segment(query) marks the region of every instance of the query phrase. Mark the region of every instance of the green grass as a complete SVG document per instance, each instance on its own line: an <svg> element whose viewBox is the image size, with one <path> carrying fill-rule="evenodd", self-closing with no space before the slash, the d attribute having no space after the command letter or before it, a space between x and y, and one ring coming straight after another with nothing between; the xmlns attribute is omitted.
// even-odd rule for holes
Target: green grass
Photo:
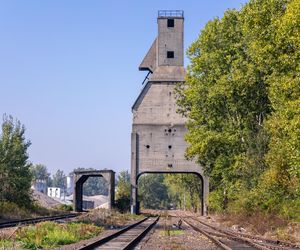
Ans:
<svg viewBox="0 0 300 250"><path fill-rule="evenodd" d="M0 249L8 249L21 250L25 248L22 248L19 242L12 241L8 240L4 240L0 239Z"/></svg>
<svg viewBox="0 0 300 250"><path fill-rule="evenodd" d="M54 207L54 208L61 211L73 211L73 206L72 205L60 204Z"/></svg>
<svg viewBox="0 0 300 250"><path fill-rule="evenodd" d="M37 249L52 248L60 246L77 242L81 240L87 239L95 236L99 234L103 229L94 225L92 225L81 223L74 223L60 224L53 222L43 222L37 224L34 226L30 226L23 228L19 229L16 234L16 240L22 243L22 246L27 249Z"/></svg>
<svg viewBox="0 0 300 250"><path fill-rule="evenodd" d="M161 236L175 236L184 234L184 231L180 229L173 229L169 230L170 229L166 230L161 230L160 233Z"/></svg>

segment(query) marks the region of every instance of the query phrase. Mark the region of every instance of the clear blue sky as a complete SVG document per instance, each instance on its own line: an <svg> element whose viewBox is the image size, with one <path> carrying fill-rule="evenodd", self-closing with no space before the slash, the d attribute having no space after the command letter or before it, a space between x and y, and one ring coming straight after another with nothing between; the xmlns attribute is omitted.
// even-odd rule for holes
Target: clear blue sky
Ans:
<svg viewBox="0 0 300 250"><path fill-rule="evenodd" d="M0 115L9 114L18 119L26 126L26 136L32 143L29 152L31 163L44 163L53 174L58 168L68 173L77 167L94 167L99 169L106 168L118 171L130 168L131 107L139 93L146 72L138 72L138 66L157 34L157 9L181 9L185 11L185 49L189 46L197 37L207 21L217 16L221 17L227 8L239 8L247 0L216 0L204 1L154 0L150 1L138 0L117 1L85 0L0 0Z"/></svg>

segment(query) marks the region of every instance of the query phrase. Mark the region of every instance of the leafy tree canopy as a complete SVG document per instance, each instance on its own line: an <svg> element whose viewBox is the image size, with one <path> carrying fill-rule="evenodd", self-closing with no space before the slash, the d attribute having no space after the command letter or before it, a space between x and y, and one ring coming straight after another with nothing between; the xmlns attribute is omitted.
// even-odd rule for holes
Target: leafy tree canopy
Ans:
<svg viewBox="0 0 300 250"><path fill-rule="evenodd" d="M5 115L3 121L2 128L2 132L0 136L0 197L1 201L6 201L13 202L21 206L29 207L32 203L30 190L32 177L30 170L31 165L28 160L28 155L27 151L31 143L25 139L25 127L17 120L15 120L10 116Z"/></svg>
<svg viewBox="0 0 300 250"><path fill-rule="evenodd" d="M186 138L190 146L187 151L187 157L196 159L211 178L212 199L210 204L214 209L226 208L230 205L231 209L240 208L248 210L259 208L271 212L278 212L285 216L300 217L299 213L290 212L300 204L299 196L300 186L300 81L300 0L251 0L240 10L227 10L222 18L217 18L207 23L197 40L190 46L188 53L191 63L188 68L186 82L177 87L179 111L188 118L188 133Z"/></svg>

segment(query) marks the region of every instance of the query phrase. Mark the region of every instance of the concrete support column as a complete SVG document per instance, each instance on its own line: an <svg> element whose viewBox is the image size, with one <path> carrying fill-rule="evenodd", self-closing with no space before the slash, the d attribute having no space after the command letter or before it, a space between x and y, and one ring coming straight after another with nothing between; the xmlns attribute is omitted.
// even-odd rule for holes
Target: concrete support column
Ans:
<svg viewBox="0 0 300 250"><path fill-rule="evenodd" d="M137 133L132 133L131 136L131 151L132 149L131 156L131 190L130 209L132 214L136 214L140 211L138 211L137 200L137 184L138 164L138 153L137 155L138 147L138 137Z"/></svg>
<svg viewBox="0 0 300 250"><path fill-rule="evenodd" d="M83 210L83 201L82 197L83 193L83 183L82 176L75 176L74 191L73 195L74 203L74 210L77 212L82 212Z"/></svg>
<svg viewBox="0 0 300 250"><path fill-rule="evenodd" d="M109 183L108 188L108 209L112 209L114 207L115 197L115 174L114 172L110 172L110 173L103 174L103 178Z"/></svg>

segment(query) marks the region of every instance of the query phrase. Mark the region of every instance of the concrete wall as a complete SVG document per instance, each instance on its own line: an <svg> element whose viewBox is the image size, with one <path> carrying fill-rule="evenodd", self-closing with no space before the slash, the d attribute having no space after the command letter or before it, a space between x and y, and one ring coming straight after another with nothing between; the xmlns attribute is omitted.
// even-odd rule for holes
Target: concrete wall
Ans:
<svg viewBox="0 0 300 250"><path fill-rule="evenodd" d="M158 59L158 66L183 66L184 59L183 54L183 26L184 18L173 18L175 23L174 27L168 27L167 22L168 18L163 17L159 17L158 20L158 53L157 51ZM168 49L170 51L174 51L175 59L167 59L167 53Z"/></svg>
<svg viewBox="0 0 300 250"><path fill-rule="evenodd" d="M141 99L140 103L137 105L133 111L133 124L164 124L168 125L177 124L185 124L186 119L176 112L177 108L174 91L175 84L170 82L149 82L145 94Z"/></svg>
<svg viewBox="0 0 300 250"><path fill-rule="evenodd" d="M138 176L144 173L195 173L201 176L203 190L203 194L199 194L202 198L202 213L206 215L207 211L208 179L204 174L201 166L193 161L186 160L185 155L187 143L184 139L187 129L185 126L186 119L176 112L177 108L174 91L175 83L157 82L154 83L150 82L147 90L143 95L139 104L134 107L133 114L132 138L131 173L132 195L131 208L133 213L138 212L137 197L137 182Z"/></svg>

